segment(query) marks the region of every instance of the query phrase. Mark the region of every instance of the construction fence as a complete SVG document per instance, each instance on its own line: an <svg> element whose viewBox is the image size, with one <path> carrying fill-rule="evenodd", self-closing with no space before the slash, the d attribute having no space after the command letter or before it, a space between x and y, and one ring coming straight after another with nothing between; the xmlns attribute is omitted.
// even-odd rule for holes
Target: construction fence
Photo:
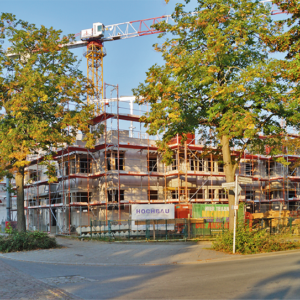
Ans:
<svg viewBox="0 0 300 300"><path fill-rule="evenodd" d="M171 219L167 220L125 220L103 221L95 220L91 221L90 225L81 226L76 229L78 236L82 238L94 238L102 240L182 240L213 237L224 234L229 228L229 224L225 219L217 222L201 219ZM271 235L287 234L291 234L296 236L300 236L300 221L291 217L286 218L273 218L269 219L263 218L251 221L247 220L242 225L241 223L237 226L247 226L254 231L262 230Z"/></svg>
<svg viewBox="0 0 300 300"><path fill-rule="evenodd" d="M107 239L111 240L116 239L126 239L130 240L134 239L155 240L190 239L218 235L228 230L230 224L224 219L217 222L207 222L206 220L194 219L168 219L166 220L117 220L109 221L92 220L89 225L81 226L76 229L78 236L84 238L90 238Z"/></svg>

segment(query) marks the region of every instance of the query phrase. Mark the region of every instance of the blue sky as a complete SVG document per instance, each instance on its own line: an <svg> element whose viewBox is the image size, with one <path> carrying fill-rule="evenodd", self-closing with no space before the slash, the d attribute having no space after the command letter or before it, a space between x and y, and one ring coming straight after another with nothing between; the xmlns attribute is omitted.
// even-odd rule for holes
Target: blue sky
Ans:
<svg viewBox="0 0 300 300"><path fill-rule="evenodd" d="M66 34L73 33L77 33L84 29L92 28L92 24L96 22L100 22L107 25L155 17L173 13L176 2L181 2L181 0L170 0L169 4L165 4L165 0L0 0L0 11L14 13L16 17L38 25L52 26L56 29L60 29ZM104 59L104 81L111 84L119 84L120 88L120 95L132 95L131 90L146 78L145 72L155 63L164 64L160 54L155 52L152 45L158 42L162 43L164 39L159 39L155 35L141 37L124 40L104 43L107 51L107 55ZM86 61L83 56L84 48L72 50L82 61L80 67L82 71L86 74ZM189 6L192 11L197 0L192 0Z"/></svg>
<svg viewBox="0 0 300 300"><path fill-rule="evenodd" d="M106 25L155 17L173 13L175 5L179 0L172 0L167 5L164 0L0 0L0 11L12 13L16 15L16 17L38 25L52 26L56 29L60 29L66 34L73 33L77 33L84 29L92 28L92 24L96 22L100 22ZM145 79L145 73L149 67L156 63L163 64L160 54L155 52L151 45L159 41L156 35L147 36L105 43L105 47L107 51L107 55L104 59L104 81L113 84L119 84L120 88L120 95L132 95L131 89L137 87L137 85ZM86 75L86 61L83 56L84 48L73 50L73 52L82 60L80 68Z"/></svg>

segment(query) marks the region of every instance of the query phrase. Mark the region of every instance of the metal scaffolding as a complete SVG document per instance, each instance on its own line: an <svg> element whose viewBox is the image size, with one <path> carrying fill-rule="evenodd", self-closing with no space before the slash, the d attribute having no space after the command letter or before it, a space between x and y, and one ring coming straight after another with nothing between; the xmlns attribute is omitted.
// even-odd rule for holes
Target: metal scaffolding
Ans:
<svg viewBox="0 0 300 300"><path fill-rule="evenodd" d="M96 113L89 130L94 131L100 130L101 134L97 137L95 149L86 149L83 141L79 138L74 145L56 150L55 161L58 182L49 184L43 168L39 164L43 158L44 153L32 158L25 177L25 207L28 230L38 229L63 234L79 233L83 226L89 226L91 220L104 221L130 219L132 204L186 204L201 203L224 204L228 203L228 196L222 185L225 180L224 168L219 156L215 154L207 154L198 134L188 134L186 141L182 142L182 137L177 135L170 141L169 146L174 152L173 164L166 166L163 162L155 142L162 138L159 136L151 137L140 120L141 116L148 112L148 107L134 103L134 97L119 97L118 86L104 84L104 98L97 105L102 108L101 113ZM242 156L237 173L240 176L252 178L253 184L242 185L242 192L239 196L239 200L246 203L248 212L263 212L280 206L292 209L297 208L300 196L299 185L300 178L298 168L292 168L293 163L298 159L297 155L284 155L290 166L285 166L275 161L269 155L255 155L245 152ZM116 93L116 98L106 98L107 92ZM239 155L236 150L232 155Z"/></svg>

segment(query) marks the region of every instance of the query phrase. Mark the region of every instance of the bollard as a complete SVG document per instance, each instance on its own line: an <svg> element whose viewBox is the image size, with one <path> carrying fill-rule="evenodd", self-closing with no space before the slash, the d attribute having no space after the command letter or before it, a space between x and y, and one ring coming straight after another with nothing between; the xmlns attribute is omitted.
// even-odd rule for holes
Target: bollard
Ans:
<svg viewBox="0 0 300 300"><path fill-rule="evenodd" d="M82 208L80 205L80 236L82 236ZM58 227L57 225L56 228Z"/></svg>
<svg viewBox="0 0 300 300"><path fill-rule="evenodd" d="M90 230L91 240L92 238L92 219L90 222Z"/></svg>
<svg viewBox="0 0 300 300"><path fill-rule="evenodd" d="M108 228L109 238L109 242L111 238L111 222L112 221L108 220Z"/></svg>
<svg viewBox="0 0 300 300"><path fill-rule="evenodd" d="M100 219L99 224L100 222L100 228L99 239L101 239L101 233L102 223Z"/></svg>
<svg viewBox="0 0 300 300"><path fill-rule="evenodd" d="M131 228L130 227L130 223L131 223L129 219L128 222L128 240L130 240L130 232Z"/></svg>
<svg viewBox="0 0 300 300"><path fill-rule="evenodd" d="M187 219L185 219L184 233L184 238L187 239Z"/></svg>
<svg viewBox="0 0 300 300"><path fill-rule="evenodd" d="M166 219L165 224L166 225L165 229L166 233L165 231L166 235L166 240L168 240L168 233L167 226L168 224Z"/></svg>
<svg viewBox="0 0 300 300"><path fill-rule="evenodd" d="M146 239L150 239L150 232L149 227L150 221L148 220L146 220Z"/></svg>

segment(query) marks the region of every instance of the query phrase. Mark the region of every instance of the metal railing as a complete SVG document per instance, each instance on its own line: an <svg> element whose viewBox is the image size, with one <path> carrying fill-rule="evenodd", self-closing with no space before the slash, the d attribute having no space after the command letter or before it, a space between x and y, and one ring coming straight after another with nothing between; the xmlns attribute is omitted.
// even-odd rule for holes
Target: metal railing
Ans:
<svg viewBox="0 0 300 300"><path fill-rule="evenodd" d="M276 218L260 218L252 220L246 220L246 222L247 226L248 226L254 230L263 230L267 232L271 235L281 234L285 234L300 235L300 219L295 218L291 217L284 217L278 218L280 217Z"/></svg>
<svg viewBox="0 0 300 300"><path fill-rule="evenodd" d="M91 220L90 225L80 226L76 227L76 233L81 237L93 238L109 240L139 240L182 240L205 237L210 237L224 232L229 229L229 224L225 220L219 220L219 222L209 222L203 219L179 219L157 220L133 220L129 219L127 220L110 220L106 221L96 220Z"/></svg>

